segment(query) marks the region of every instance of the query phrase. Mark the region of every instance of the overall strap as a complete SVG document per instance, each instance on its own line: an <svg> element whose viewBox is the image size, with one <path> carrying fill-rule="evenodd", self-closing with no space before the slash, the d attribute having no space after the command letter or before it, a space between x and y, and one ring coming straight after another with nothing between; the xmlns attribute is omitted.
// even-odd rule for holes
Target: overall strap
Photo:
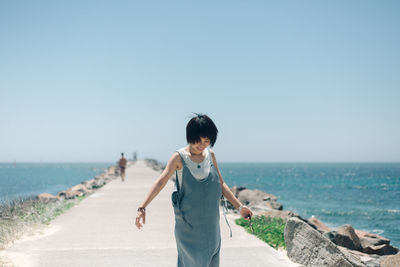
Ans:
<svg viewBox="0 0 400 267"><path fill-rule="evenodd" d="M222 208L223 206L223 212L225 219L226 222L229 228L230 232L230 237L232 237L232 230L230 225L228 221L226 216L227 210L227 205L226 200L222 194L221 198L223 202Z"/></svg>
<svg viewBox="0 0 400 267"><path fill-rule="evenodd" d="M193 226L186 220L184 212L181 209L180 204L180 198L178 201L178 208L181 210L182 216L183 221L186 223L193 229ZM179 180L177 170L176 171L176 179L175 179L177 187L178 195L182 195L181 194L179 183ZM180 152L178 150L176 151L180 156L182 161L183 167L186 165L184 160ZM182 180L183 178L183 171L182 172ZM183 168L181 169L183 170Z"/></svg>
<svg viewBox="0 0 400 267"><path fill-rule="evenodd" d="M175 179L177 186L177 191L180 192L180 189L178 176L177 169L176 172L176 179Z"/></svg>
<svg viewBox="0 0 400 267"><path fill-rule="evenodd" d="M176 181L178 193L180 191L180 187L179 182L177 170L176 171ZM178 152L178 153L181 158L181 159L183 166L183 168L186 164L179 150L175 151Z"/></svg>

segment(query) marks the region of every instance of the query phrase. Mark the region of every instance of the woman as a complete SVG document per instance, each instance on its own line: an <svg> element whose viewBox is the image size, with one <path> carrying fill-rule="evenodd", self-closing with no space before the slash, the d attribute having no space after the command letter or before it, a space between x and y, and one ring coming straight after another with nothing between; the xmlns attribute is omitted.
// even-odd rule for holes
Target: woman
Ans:
<svg viewBox="0 0 400 267"><path fill-rule="evenodd" d="M218 167L215 155L209 146L213 147L217 138L218 131L213 121L206 115L197 114L188 123L186 127L186 138L189 145L182 148L173 153L160 177L155 181L143 203L138 209L136 220L136 226L140 229L142 225L140 219L145 224L145 208L165 186L172 175L176 172L175 190L171 197L175 215L175 235L178 253L177 266L194 267L214 267L219 266L219 256L221 241L219 219L219 202L222 194L234 207L239 209L242 217L248 219L253 215L249 208L241 204L224 182Z"/></svg>

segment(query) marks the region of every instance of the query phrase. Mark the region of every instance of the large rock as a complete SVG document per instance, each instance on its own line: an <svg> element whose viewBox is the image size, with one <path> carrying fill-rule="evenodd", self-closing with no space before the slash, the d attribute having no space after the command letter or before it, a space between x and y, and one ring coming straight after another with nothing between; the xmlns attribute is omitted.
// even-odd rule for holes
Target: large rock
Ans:
<svg viewBox="0 0 400 267"><path fill-rule="evenodd" d="M76 185L72 187L69 189L68 190L76 191L78 192L82 192L84 196L85 195L91 193L92 191L88 189L85 185L81 184L77 184L79 185Z"/></svg>
<svg viewBox="0 0 400 267"><path fill-rule="evenodd" d="M399 249L390 245L391 244L383 244L381 245L375 246L371 246L363 247L363 252L370 254L385 255L393 255L398 253L399 251Z"/></svg>
<svg viewBox="0 0 400 267"><path fill-rule="evenodd" d="M38 200L44 203L55 202L59 200L57 197L51 194L47 193L41 193L43 194L39 194L37 197Z"/></svg>
<svg viewBox="0 0 400 267"><path fill-rule="evenodd" d="M381 264L381 267L399 267L400 265L400 254L395 255L387 256L382 260Z"/></svg>
<svg viewBox="0 0 400 267"><path fill-rule="evenodd" d="M86 186L82 184L78 184L64 191L60 192L57 194L57 198L62 199L70 199L92 193L92 190L89 190Z"/></svg>
<svg viewBox="0 0 400 267"><path fill-rule="evenodd" d="M353 250L340 246L337 247L342 251L342 253L346 255L347 258L355 258L360 260L362 264L363 264L368 267L379 267L380 265L380 261L382 260L381 256L377 255L370 255L359 251Z"/></svg>
<svg viewBox="0 0 400 267"><path fill-rule="evenodd" d="M112 176L116 175L116 172L117 170L115 166L112 166L107 169L107 174Z"/></svg>
<svg viewBox="0 0 400 267"><path fill-rule="evenodd" d="M275 217L282 218L286 223L290 218L295 217L302 219L298 214L291 211L285 210L281 210L269 209L261 212L260 215L265 215L263 216L268 217L277 218Z"/></svg>
<svg viewBox="0 0 400 267"><path fill-rule="evenodd" d="M362 248L362 251L369 254L386 255L391 255L399 253L399 249L394 247L390 245L390 240L384 237L374 234L359 230L355 230L355 232L358 236L360 240Z"/></svg>
<svg viewBox="0 0 400 267"><path fill-rule="evenodd" d="M252 208L263 210L274 209L279 210L283 209L282 205L276 202L277 201L277 197L271 194L269 194L260 190L254 189L256 190L251 190L244 187L232 187L231 190L235 196L239 199L240 202ZM228 202L228 208L233 209L233 206Z"/></svg>
<svg viewBox="0 0 400 267"><path fill-rule="evenodd" d="M62 191L57 194L57 198L62 199L72 199L78 196L83 196L83 193L78 191L74 191L70 189L64 191Z"/></svg>
<svg viewBox="0 0 400 267"><path fill-rule="evenodd" d="M359 238L363 247L369 245L375 246L385 244L389 244L390 242L390 240L386 238L379 235L356 229L355 228L355 232Z"/></svg>
<svg viewBox="0 0 400 267"><path fill-rule="evenodd" d="M345 224L332 231L324 233L324 235L337 245L348 248L354 250L362 251L361 243L360 240L355 232L353 228L350 224Z"/></svg>
<svg viewBox="0 0 400 267"><path fill-rule="evenodd" d="M80 184L82 184L88 189L92 189L95 184L95 179L91 179L93 180L84 181Z"/></svg>
<svg viewBox="0 0 400 267"><path fill-rule="evenodd" d="M332 230L321 221L314 216L312 216L307 220L308 224L309 224L322 233L329 232Z"/></svg>
<svg viewBox="0 0 400 267"><path fill-rule="evenodd" d="M346 256L336 245L318 231L312 227L306 222L296 217L292 217L287 221L284 232L284 237L286 245L288 257L293 261L300 264L304 264L306 266L313 266L318 267L322 266L349 267L355 266L360 267L365 266L360 260L355 257Z"/></svg>
<svg viewBox="0 0 400 267"><path fill-rule="evenodd" d="M93 188L97 188L101 187L106 184L106 180L102 177L96 176L95 179L95 181L92 187Z"/></svg>

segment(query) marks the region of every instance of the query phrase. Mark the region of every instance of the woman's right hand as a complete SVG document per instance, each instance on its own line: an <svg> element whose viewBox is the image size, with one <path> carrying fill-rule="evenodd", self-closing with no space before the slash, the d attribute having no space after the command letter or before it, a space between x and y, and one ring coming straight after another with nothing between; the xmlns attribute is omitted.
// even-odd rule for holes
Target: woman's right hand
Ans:
<svg viewBox="0 0 400 267"><path fill-rule="evenodd" d="M145 211L138 211L136 218L136 226L138 229L142 229L140 228L144 226L140 223L140 219L142 219L143 224L145 224Z"/></svg>

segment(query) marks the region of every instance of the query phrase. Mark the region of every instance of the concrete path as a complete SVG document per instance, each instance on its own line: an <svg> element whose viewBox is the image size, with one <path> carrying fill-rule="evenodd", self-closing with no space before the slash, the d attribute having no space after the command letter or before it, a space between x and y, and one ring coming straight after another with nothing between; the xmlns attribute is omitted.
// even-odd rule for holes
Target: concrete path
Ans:
<svg viewBox="0 0 400 267"><path fill-rule="evenodd" d="M149 266L153 267L164 266L176 266L177 253L174 235L174 215L170 197L173 190L173 183L169 182L166 186L147 208L146 225L140 231L135 227L134 222L137 208L145 197L151 185L160 174L147 167L142 160L127 169L126 181L122 183L120 179L113 180L77 205L55 219L43 233L17 242L10 248L1 253L13 261L16 266L27 267L87 267L94 266L98 267ZM229 238L229 230L224 219L221 207L221 235L222 239L221 258L221 266L238 267L269 266L273 267L288 266L299 266L288 259L284 252L278 252L254 236L245 232L243 228L233 223L237 215L228 215L233 232L233 237Z"/></svg>

